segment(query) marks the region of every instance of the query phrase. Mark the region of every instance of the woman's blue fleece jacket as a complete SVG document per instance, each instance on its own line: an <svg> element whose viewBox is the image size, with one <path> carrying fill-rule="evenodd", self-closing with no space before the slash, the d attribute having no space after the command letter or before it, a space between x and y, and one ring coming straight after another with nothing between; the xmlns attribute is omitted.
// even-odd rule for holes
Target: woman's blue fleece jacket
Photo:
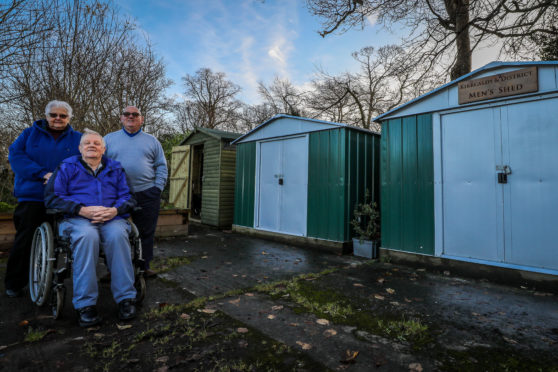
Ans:
<svg viewBox="0 0 558 372"><path fill-rule="evenodd" d="M132 210L135 205L135 200L131 197L124 170L119 162L102 156L102 167L95 176L91 169L85 165L80 156L72 156L62 162L53 174L47 185L45 192L45 204L47 208L58 209L70 216L77 216L82 206L100 206L117 208L118 214L115 218L127 217L126 213Z"/></svg>
<svg viewBox="0 0 558 372"><path fill-rule="evenodd" d="M81 133L75 131L69 124L62 134L55 140L51 134L46 130L48 123L45 119L37 121L30 127L23 131L9 148L9 160L11 167L15 174L14 193L19 202L26 201L33 201L42 202L44 195L44 181L43 176L49 172L53 172L62 160L68 157L79 154L79 145Z"/></svg>

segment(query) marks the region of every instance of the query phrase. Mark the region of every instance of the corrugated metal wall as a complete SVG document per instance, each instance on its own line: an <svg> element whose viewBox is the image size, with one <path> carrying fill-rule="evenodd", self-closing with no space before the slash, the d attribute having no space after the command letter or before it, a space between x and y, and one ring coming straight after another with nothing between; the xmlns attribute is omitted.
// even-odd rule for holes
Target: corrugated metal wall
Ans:
<svg viewBox="0 0 558 372"><path fill-rule="evenodd" d="M309 151L308 210L307 236L336 241L348 241L352 236L352 229L350 223L355 205L363 201L366 188L370 191L372 199L378 200L379 170L379 136L345 128L309 133Z"/></svg>
<svg viewBox="0 0 558 372"><path fill-rule="evenodd" d="M392 249L434 255L434 202L433 167L432 114L420 115L394 119L382 123L381 154L381 179L382 247Z"/></svg>
<svg viewBox="0 0 558 372"><path fill-rule="evenodd" d="M254 227L254 218L255 186L256 142L238 143L236 153L236 176L234 201L235 205L234 210L234 224L249 227Z"/></svg>

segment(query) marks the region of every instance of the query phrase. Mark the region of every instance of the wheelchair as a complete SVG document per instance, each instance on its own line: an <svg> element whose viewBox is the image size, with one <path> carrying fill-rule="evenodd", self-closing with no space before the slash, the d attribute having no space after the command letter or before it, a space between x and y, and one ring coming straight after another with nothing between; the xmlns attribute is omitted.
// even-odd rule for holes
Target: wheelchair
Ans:
<svg viewBox="0 0 558 372"><path fill-rule="evenodd" d="M66 288L64 282L71 275L72 259L70 236L58 235L59 225L63 218L63 214L60 210L46 209L50 221L43 222L35 231L31 246L29 280L29 289L31 300L40 307L49 302L54 319L60 319L65 300ZM134 223L129 221L131 225L130 242L135 278L135 285L137 293L136 304L141 303L145 297L146 289L144 274L141 242L138 230ZM101 246L100 257L104 259L104 253Z"/></svg>

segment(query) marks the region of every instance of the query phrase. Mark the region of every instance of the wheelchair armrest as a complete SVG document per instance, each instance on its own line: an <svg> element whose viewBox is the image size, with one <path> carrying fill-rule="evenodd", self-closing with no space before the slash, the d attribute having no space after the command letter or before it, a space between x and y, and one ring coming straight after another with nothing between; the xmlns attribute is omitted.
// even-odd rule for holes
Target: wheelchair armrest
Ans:
<svg viewBox="0 0 558 372"><path fill-rule="evenodd" d="M65 212L59 209L52 209L48 208L50 209L46 209L46 214L49 215L55 215L53 216L59 215L63 215L64 213Z"/></svg>

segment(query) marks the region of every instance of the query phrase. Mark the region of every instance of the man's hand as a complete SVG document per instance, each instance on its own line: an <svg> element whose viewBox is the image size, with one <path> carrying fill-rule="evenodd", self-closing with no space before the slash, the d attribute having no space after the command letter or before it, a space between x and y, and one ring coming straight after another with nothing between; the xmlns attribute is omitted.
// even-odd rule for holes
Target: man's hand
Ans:
<svg viewBox="0 0 558 372"><path fill-rule="evenodd" d="M52 172L50 172L46 173L43 177L44 181L44 184L46 184L52 175Z"/></svg>
<svg viewBox="0 0 558 372"><path fill-rule="evenodd" d="M117 215L117 209L113 207L93 206L83 207L79 210L79 215L91 220L92 223L102 223L110 220Z"/></svg>

